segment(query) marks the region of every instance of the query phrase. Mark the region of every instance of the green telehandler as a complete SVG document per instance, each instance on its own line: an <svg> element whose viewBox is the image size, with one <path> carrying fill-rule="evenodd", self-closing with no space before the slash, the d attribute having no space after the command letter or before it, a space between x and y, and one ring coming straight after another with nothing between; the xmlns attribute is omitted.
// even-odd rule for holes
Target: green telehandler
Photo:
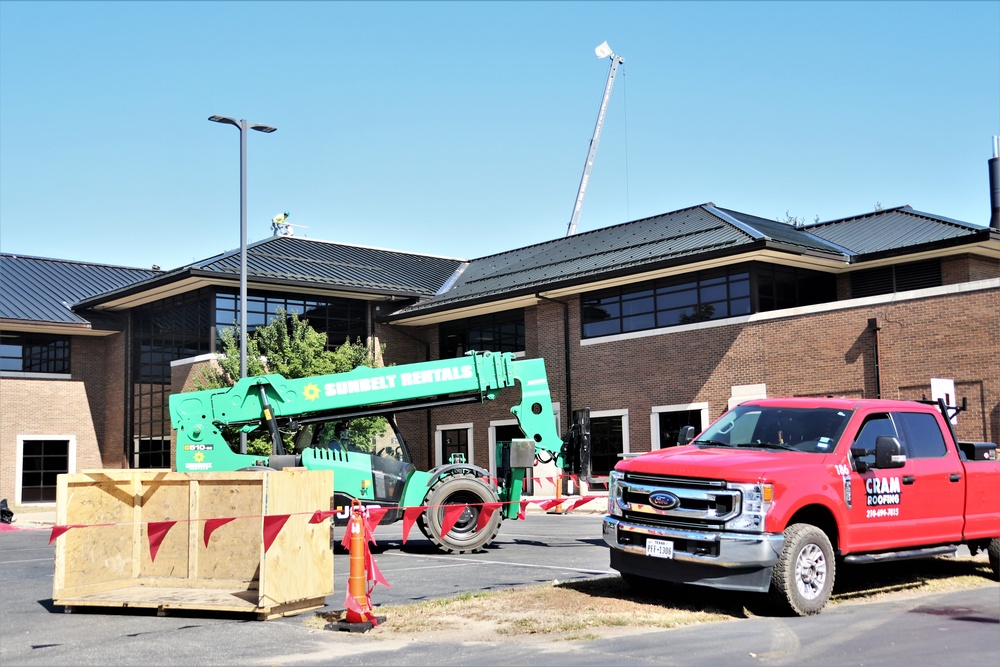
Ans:
<svg viewBox="0 0 1000 667"><path fill-rule="evenodd" d="M553 463L564 474L589 479L590 442L589 409L574 410L572 428L561 438L558 433L543 359L518 359L511 353L476 352L457 358L377 368L359 367L349 372L293 379L274 374L243 378L230 388L185 392L169 396L169 408L175 435L176 471L190 473L298 467L333 471L332 506L345 508L337 520L345 522L354 499L367 506L388 508L381 523L391 523L402 519L407 508L426 506L417 521L418 528L440 549L448 553L479 552L495 539L502 520L519 516L522 482L536 463ZM511 391L519 384L521 401L510 409L525 437L496 443L496 475L467 461L454 460L427 471L419 471L412 463L405 441L392 416L403 411L497 399L502 392ZM385 416L393 435L376 443L353 443L335 437L335 425L357 417ZM239 453L223 436L224 427L249 433L264 427L273 445L270 457ZM467 505L457 522L443 534L445 505ZM281 432L295 432L295 453L287 453ZM501 504L480 527L479 516L488 502Z"/></svg>

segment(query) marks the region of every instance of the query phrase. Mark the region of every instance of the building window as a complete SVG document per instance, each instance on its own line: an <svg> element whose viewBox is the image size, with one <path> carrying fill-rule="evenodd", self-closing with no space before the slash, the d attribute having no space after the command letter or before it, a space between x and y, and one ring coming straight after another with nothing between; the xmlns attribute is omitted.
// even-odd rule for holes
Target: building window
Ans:
<svg viewBox="0 0 1000 667"><path fill-rule="evenodd" d="M171 434L168 400L171 389L171 361L206 354L211 351L212 313L213 290L202 289L142 306L134 310L132 322L132 388L130 412L131 433L128 442L132 443L128 456L132 466L140 468L170 468L169 450ZM167 453L165 465L162 455L164 449Z"/></svg>
<svg viewBox="0 0 1000 667"><path fill-rule="evenodd" d="M303 299L283 294L260 293L248 295L247 304L248 333L267 324L275 318L277 310L282 308L287 314L295 313L317 331L327 334L327 349L337 348L346 341L353 342L359 338L367 338L367 305L364 301L339 298L316 300ZM237 293L221 292L215 298L215 323L217 334L226 328L237 328L239 324L239 298ZM222 345L217 337L216 346Z"/></svg>
<svg viewBox="0 0 1000 667"><path fill-rule="evenodd" d="M137 469L162 468L170 469L172 465L171 439L169 437L163 438L156 438L144 437L135 439L135 445L133 450L132 467Z"/></svg>
<svg viewBox="0 0 1000 667"><path fill-rule="evenodd" d="M218 335L223 328L238 326L239 298L235 291L205 288L145 305L134 310L132 334L133 351L131 425L129 460L136 468L169 468L171 464L171 429L168 400L171 389L171 362L217 351L220 345ZM366 337L367 307L365 302L346 299L309 300L287 295L256 293L247 296L248 331L271 321L278 307L296 313L318 331L328 333L327 347L333 350L346 340Z"/></svg>
<svg viewBox="0 0 1000 667"><path fill-rule="evenodd" d="M436 433L436 465L446 465L451 463L452 456L462 456L466 463L474 463L474 448L472 438L472 424L455 424L438 426Z"/></svg>
<svg viewBox="0 0 1000 667"><path fill-rule="evenodd" d="M932 287L942 286L941 266L939 258L930 260L875 268L858 271L850 274L851 298L857 298Z"/></svg>
<svg viewBox="0 0 1000 667"><path fill-rule="evenodd" d="M2 332L0 336L0 371L35 373L49 373L70 374L70 337L57 335L10 332Z"/></svg>
<svg viewBox="0 0 1000 667"><path fill-rule="evenodd" d="M752 263L606 289L582 295L582 315L583 337L588 338L633 332L746 315L754 313L836 300L835 277L831 274L760 263Z"/></svg>
<svg viewBox="0 0 1000 667"><path fill-rule="evenodd" d="M629 450L628 445L628 416L626 411L604 411L600 412L592 412L590 417L591 429L591 475L596 478L606 478L610 472Z"/></svg>
<svg viewBox="0 0 1000 667"><path fill-rule="evenodd" d="M470 351L513 352L523 352L525 348L525 329L523 309L508 311L447 322L439 324L440 358L452 358L461 356Z"/></svg>
<svg viewBox="0 0 1000 667"><path fill-rule="evenodd" d="M72 447L71 439L64 436L41 436L19 438L20 450L20 504L47 503L56 503L57 475L71 472Z"/></svg>
<svg viewBox="0 0 1000 667"><path fill-rule="evenodd" d="M700 272L670 279L664 279L612 288L586 294L582 296L583 320L583 337L587 338L639 331L749 314L751 310L750 274L745 267L738 270L726 270L711 272Z"/></svg>
<svg viewBox="0 0 1000 667"><path fill-rule="evenodd" d="M693 426L696 434L700 433L709 422L708 403L699 403L698 404L667 406L653 406L651 418L651 428L653 447L661 449L676 446L679 433L684 426Z"/></svg>

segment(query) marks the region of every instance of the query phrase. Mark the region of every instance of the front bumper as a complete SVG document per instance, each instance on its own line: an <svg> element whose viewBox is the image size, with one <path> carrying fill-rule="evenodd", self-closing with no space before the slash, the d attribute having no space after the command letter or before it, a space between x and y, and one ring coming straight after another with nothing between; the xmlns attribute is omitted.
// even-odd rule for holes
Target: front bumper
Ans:
<svg viewBox="0 0 1000 667"><path fill-rule="evenodd" d="M608 515L603 522L603 539L612 550L611 566L623 573L678 583L690 583L737 590L767 591L772 567L779 559L784 539L782 534L749 534L725 532L698 532L642 525ZM646 556L646 540L650 537L675 542L673 558L665 559Z"/></svg>

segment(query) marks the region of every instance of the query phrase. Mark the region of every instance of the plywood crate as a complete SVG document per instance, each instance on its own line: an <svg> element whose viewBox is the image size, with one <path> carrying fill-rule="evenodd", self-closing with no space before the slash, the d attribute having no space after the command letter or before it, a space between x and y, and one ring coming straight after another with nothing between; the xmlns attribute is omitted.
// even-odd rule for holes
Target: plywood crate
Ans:
<svg viewBox="0 0 1000 667"><path fill-rule="evenodd" d="M319 608L333 591L333 555L330 545L330 522L308 523L314 511L329 508L332 488L332 472L288 469L281 471L178 473L165 470L101 470L59 475L57 485L57 526L74 526L56 539L53 603L67 608L86 606L155 608L162 614L172 609L247 612L262 620ZM263 536L264 516L290 515L265 554ZM176 520L165 536L153 561L150 554L149 523ZM214 530L206 547L204 539L205 519L235 518Z"/></svg>

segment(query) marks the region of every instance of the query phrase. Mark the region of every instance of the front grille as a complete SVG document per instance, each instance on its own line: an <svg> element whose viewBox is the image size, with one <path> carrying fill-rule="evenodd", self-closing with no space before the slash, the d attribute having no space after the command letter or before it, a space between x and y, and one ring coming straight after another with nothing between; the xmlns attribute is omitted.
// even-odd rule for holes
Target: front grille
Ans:
<svg viewBox="0 0 1000 667"><path fill-rule="evenodd" d="M623 518L636 523L687 530L702 530L717 531L723 529L725 522L738 516L741 510L741 494L738 490L728 489L725 481L640 474L626 473L620 483ZM677 504L671 508L656 507L650 501L650 496L662 492L676 498Z"/></svg>

